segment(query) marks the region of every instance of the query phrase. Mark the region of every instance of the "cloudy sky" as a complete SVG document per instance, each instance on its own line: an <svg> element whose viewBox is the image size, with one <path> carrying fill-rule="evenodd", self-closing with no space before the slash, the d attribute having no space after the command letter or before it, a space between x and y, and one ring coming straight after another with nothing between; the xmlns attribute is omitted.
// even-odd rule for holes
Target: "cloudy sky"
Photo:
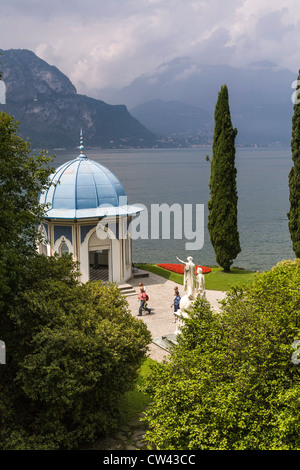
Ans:
<svg viewBox="0 0 300 470"><path fill-rule="evenodd" d="M235 66L242 66L254 61L269 60L294 72L300 68L300 14L299 1L293 0L80 0L0 0L0 49L28 48L52 65L56 66L69 77L80 93L90 92L108 87L117 88L123 87L142 74L149 74L158 66L177 57L189 56L201 63L212 64L225 63Z"/></svg>

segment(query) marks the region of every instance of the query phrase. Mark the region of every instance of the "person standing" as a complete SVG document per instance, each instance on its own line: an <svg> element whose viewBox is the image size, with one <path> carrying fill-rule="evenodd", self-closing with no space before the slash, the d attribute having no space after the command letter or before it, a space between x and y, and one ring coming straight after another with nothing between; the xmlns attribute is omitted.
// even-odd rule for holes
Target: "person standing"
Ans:
<svg viewBox="0 0 300 470"><path fill-rule="evenodd" d="M176 313L180 308L180 302L181 298L178 290L175 290L174 295L174 299L173 304L169 308L174 307L174 318L173 323L176 323L177 319Z"/></svg>

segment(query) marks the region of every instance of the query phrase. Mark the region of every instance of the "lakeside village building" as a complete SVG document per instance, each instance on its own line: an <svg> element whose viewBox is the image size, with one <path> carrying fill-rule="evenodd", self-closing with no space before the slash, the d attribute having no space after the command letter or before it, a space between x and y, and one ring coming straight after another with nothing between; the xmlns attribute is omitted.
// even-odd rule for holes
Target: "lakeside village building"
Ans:
<svg viewBox="0 0 300 470"><path fill-rule="evenodd" d="M72 254L74 261L78 261L81 274L80 282L84 283L90 280L99 280L120 283L124 283L132 277L132 242L127 231L132 218L140 212L141 208L134 206L128 206L124 187L115 175L104 166L86 157L83 153L83 140L81 131L80 148L80 155L75 159L63 164L50 177L50 181L55 184L40 195L40 204L50 204L45 217L39 228L43 236L43 242L39 244L38 252L51 257L55 253L61 254L68 253ZM115 227L113 236L108 236L109 226Z"/></svg>

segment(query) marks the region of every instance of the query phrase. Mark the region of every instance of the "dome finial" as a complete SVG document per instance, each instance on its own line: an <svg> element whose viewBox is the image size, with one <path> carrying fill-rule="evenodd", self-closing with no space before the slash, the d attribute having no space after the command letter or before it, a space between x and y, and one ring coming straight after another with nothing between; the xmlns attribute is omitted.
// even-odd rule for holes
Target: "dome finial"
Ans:
<svg viewBox="0 0 300 470"><path fill-rule="evenodd" d="M83 153L84 148L83 141L83 132L81 127L80 134L80 153L79 157L82 158L87 158Z"/></svg>

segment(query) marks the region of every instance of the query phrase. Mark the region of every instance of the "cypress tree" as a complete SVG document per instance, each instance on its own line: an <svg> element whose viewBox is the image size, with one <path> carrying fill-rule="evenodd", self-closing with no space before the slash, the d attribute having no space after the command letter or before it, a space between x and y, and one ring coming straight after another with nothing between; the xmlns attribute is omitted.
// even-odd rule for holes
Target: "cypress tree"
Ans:
<svg viewBox="0 0 300 470"><path fill-rule="evenodd" d="M209 213L208 218L208 228L211 242L215 252L217 263L223 268L225 272L229 272L233 261L241 250L237 225L237 204L238 198L236 184L236 177L237 171L235 167L235 139L237 134L237 130L232 126L227 85L222 85L215 108L215 125L212 151L211 172L209 185L210 189L210 200L208 204Z"/></svg>
<svg viewBox="0 0 300 470"><path fill-rule="evenodd" d="M291 145L292 157L294 164L289 173L289 192L290 210L288 214L289 224L289 229L294 251L297 258L300 258L300 103L298 97L300 85L298 85L296 91L294 105L294 112L292 120L292 136ZM300 83L300 71L299 69L298 83Z"/></svg>

